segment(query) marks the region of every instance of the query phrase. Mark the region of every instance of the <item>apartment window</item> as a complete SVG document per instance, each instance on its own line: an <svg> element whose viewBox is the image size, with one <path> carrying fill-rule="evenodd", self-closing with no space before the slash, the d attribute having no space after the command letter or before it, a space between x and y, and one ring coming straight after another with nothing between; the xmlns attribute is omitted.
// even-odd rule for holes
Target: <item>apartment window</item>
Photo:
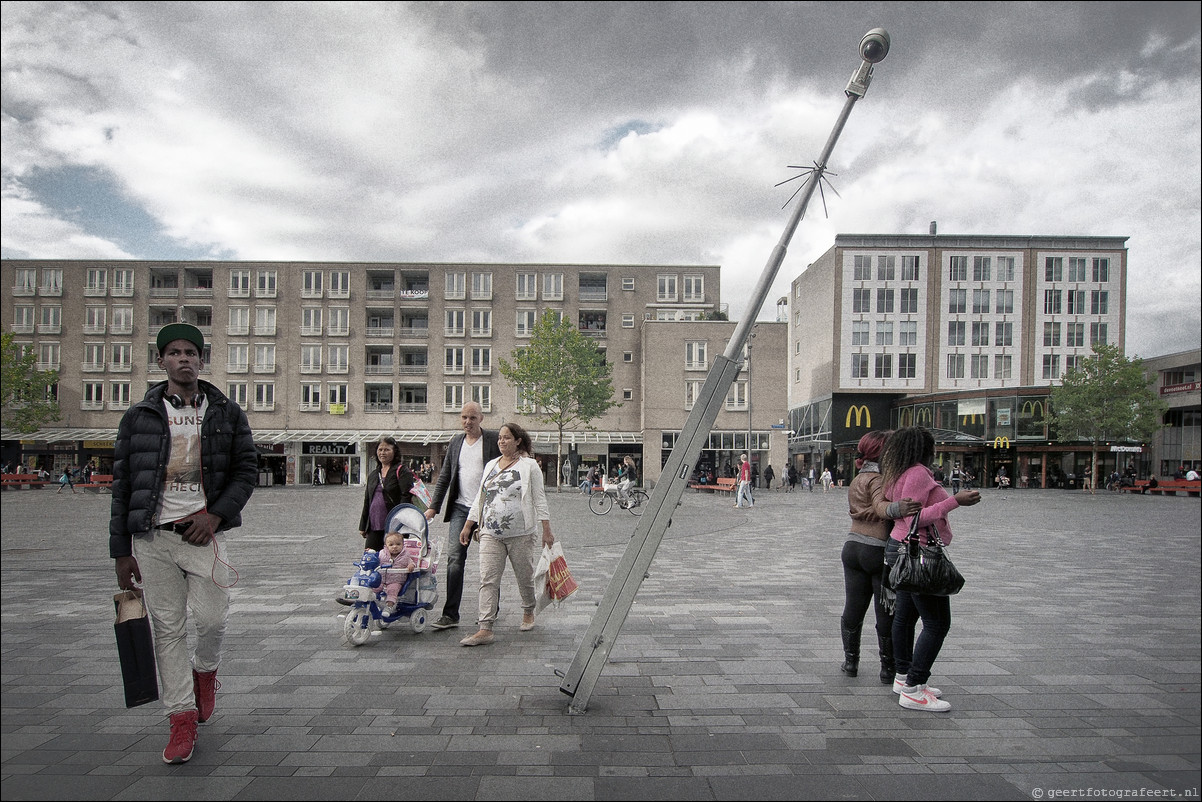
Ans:
<svg viewBox="0 0 1202 802"><path fill-rule="evenodd" d="M950 346L961 346L965 345L966 329L966 324L962 321L951 321L948 325L948 339L947 344Z"/></svg>
<svg viewBox="0 0 1202 802"><path fill-rule="evenodd" d="M112 370L124 372L130 370L132 366L132 344L128 343L114 343L111 347L111 360L110 367Z"/></svg>
<svg viewBox="0 0 1202 802"><path fill-rule="evenodd" d="M246 382L227 382L226 394L228 398L240 406L244 407L247 405L248 393L248 386Z"/></svg>
<svg viewBox="0 0 1202 802"><path fill-rule="evenodd" d="M307 298L318 298L322 297L323 291L323 275L322 271L316 270L303 270L302 291L302 297Z"/></svg>
<svg viewBox="0 0 1202 802"><path fill-rule="evenodd" d="M877 332L876 345L893 345L893 322L878 321L876 330Z"/></svg>
<svg viewBox="0 0 1202 802"><path fill-rule="evenodd" d="M985 256L973 256L973 281L991 281L992 263L991 257Z"/></svg>
<svg viewBox="0 0 1202 802"><path fill-rule="evenodd" d="M948 312L953 314L958 313L966 313L967 309L967 289L949 289L949 301Z"/></svg>
<svg viewBox="0 0 1202 802"><path fill-rule="evenodd" d="M877 313L892 313L894 310L894 289L877 289Z"/></svg>
<svg viewBox="0 0 1202 802"><path fill-rule="evenodd" d="M990 290L972 290L973 308L973 314L987 314L990 310Z"/></svg>
<svg viewBox="0 0 1202 802"><path fill-rule="evenodd" d="M725 402L725 408L728 410L745 410L747 407L747 385L746 381L735 381L729 389Z"/></svg>
<svg viewBox="0 0 1202 802"><path fill-rule="evenodd" d="M1048 347L1059 346L1061 337L1061 323L1045 322L1043 334L1043 346Z"/></svg>
<svg viewBox="0 0 1202 802"><path fill-rule="evenodd" d="M1059 282L1063 280L1063 257L1046 257L1045 264L1045 282Z"/></svg>
<svg viewBox="0 0 1202 802"><path fill-rule="evenodd" d="M851 374L852 378L868 378L868 354L851 354Z"/></svg>
<svg viewBox="0 0 1202 802"><path fill-rule="evenodd" d="M1108 314L1108 291L1091 291L1091 303L1090 314L1101 315Z"/></svg>
<svg viewBox="0 0 1202 802"><path fill-rule="evenodd" d="M87 270L85 288L85 295L104 295L106 291L107 281L107 271L103 269L91 268Z"/></svg>
<svg viewBox="0 0 1202 802"><path fill-rule="evenodd" d="M227 334L238 336L246 336L250 330L250 312L249 307L231 306L228 311L228 317Z"/></svg>
<svg viewBox="0 0 1202 802"><path fill-rule="evenodd" d="M463 272L447 272L445 276L444 298L452 300L463 300L466 296L466 283L467 275Z"/></svg>
<svg viewBox="0 0 1202 802"><path fill-rule="evenodd" d="M912 346L917 344L917 321L903 321L899 323L899 335L898 344L901 346Z"/></svg>
<svg viewBox="0 0 1202 802"><path fill-rule="evenodd" d="M975 347L983 347L989 345L989 336L990 324L987 322L974 321L971 325L971 345Z"/></svg>
<svg viewBox="0 0 1202 802"><path fill-rule="evenodd" d="M907 379L916 378L916 354L908 353L910 354L898 354L898 378Z"/></svg>
<svg viewBox="0 0 1202 802"><path fill-rule="evenodd" d="M306 345L301 347L301 373L317 373L321 371L322 363L322 346L318 345Z"/></svg>
<svg viewBox="0 0 1202 802"><path fill-rule="evenodd" d="M988 355L980 354L974 354L970 356L969 363L970 378L983 379L988 378Z"/></svg>
<svg viewBox="0 0 1202 802"><path fill-rule="evenodd" d="M1009 355L995 355L994 360L994 379L1008 379L1012 378L1012 357Z"/></svg>
<svg viewBox="0 0 1202 802"><path fill-rule="evenodd" d="M1095 258L1093 261L1093 270L1092 281L1101 283L1108 282L1109 278L1109 258Z"/></svg>
<svg viewBox="0 0 1202 802"><path fill-rule="evenodd" d="M1065 345L1069 347L1083 347L1085 336L1084 331L1085 323L1067 323L1065 333Z"/></svg>
<svg viewBox="0 0 1202 802"><path fill-rule="evenodd" d="M300 409L303 411L316 411L321 409L321 383L302 383L300 389Z"/></svg>
<svg viewBox="0 0 1202 802"><path fill-rule="evenodd" d="M42 306L39 311L38 328L38 333L45 334L57 334L61 332L61 306L55 305L53 306Z"/></svg>
<svg viewBox="0 0 1202 802"><path fill-rule="evenodd" d="M657 300L661 302L675 302L678 298L677 284L678 278L676 275L662 274L657 277Z"/></svg>
<svg viewBox="0 0 1202 802"><path fill-rule="evenodd" d="M1013 314L1014 310L1014 290L997 290L995 295L996 301L995 312L998 314Z"/></svg>
<svg viewBox="0 0 1202 802"><path fill-rule="evenodd" d="M542 275L543 285L543 300L563 300L563 281L564 277L562 273L547 273Z"/></svg>
<svg viewBox="0 0 1202 802"><path fill-rule="evenodd" d="M871 280L872 274L872 257L867 255L859 255L853 257L853 280L862 281Z"/></svg>
<svg viewBox="0 0 1202 802"><path fill-rule="evenodd" d="M537 297L537 274L533 273L518 273L516 276L516 285L515 298L518 300L535 300Z"/></svg>
<svg viewBox="0 0 1202 802"><path fill-rule="evenodd" d="M265 298L272 298L276 297L277 289L277 271L273 270L259 270L256 276L256 297Z"/></svg>
<svg viewBox="0 0 1202 802"><path fill-rule="evenodd" d="M1069 290L1065 292L1067 300L1067 313L1071 315L1074 314L1086 314L1085 295L1085 290Z"/></svg>
<svg viewBox="0 0 1202 802"><path fill-rule="evenodd" d="M111 382L109 390L109 409L123 409L130 407L131 390L131 386L129 382Z"/></svg>
<svg viewBox="0 0 1202 802"><path fill-rule="evenodd" d="M44 296L61 296L63 287L63 273L62 269L56 268L42 268L42 280L40 290L40 294Z"/></svg>
<svg viewBox="0 0 1202 802"><path fill-rule="evenodd" d="M892 354L875 354L874 374L875 378L892 378Z"/></svg>
<svg viewBox="0 0 1202 802"><path fill-rule="evenodd" d="M229 274L229 297L250 297L251 275L249 270L231 270Z"/></svg>
<svg viewBox="0 0 1202 802"><path fill-rule="evenodd" d="M634 328L635 324L635 315L631 314L622 314L621 324L622 328Z"/></svg>
<svg viewBox="0 0 1202 802"><path fill-rule="evenodd" d="M339 405L344 409L347 403L348 395L348 385L344 383L327 383L326 388L327 402L330 406Z"/></svg>
<svg viewBox="0 0 1202 802"><path fill-rule="evenodd" d="M35 311L33 306L14 306L14 318L12 326L12 331L16 333L32 333L34 330Z"/></svg>
<svg viewBox="0 0 1202 802"><path fill-rule="evenodd" d="M492 298L492 272L472 273L472 299L477 300L488 300Z"/></svg>
<svg viewBox="0 0 1202 802"><path fill-rule="evenodd" d="M464 401L464 386L461 384L448 384L444 386L444 411L457 411L462 408Z"/></svg>
<svg viewBox="0 0 1202 802"><path fill-rule="evenodd" d="M900 300L899 312L903 314L914 314L918 313L918 288L905 288L900 290Z"/></svg>
<svg viewBox="0 0 1202 802"><path fill-rule="evenodd" d="M104 404L104 382L85 382L83 385L83 391L81 409L102 409Z"/></svg>
<svg viewBox="0 0 1202 802"><path fill-rule="evenodd" d="M968 256L951 256L949 259L949 281L966 281L968 276Z"/></svg>
<svg viewBox="0 0 1202 802"><path fill-rule="evenodd" d="M463 336L465 333L465 310L461 309L447 309L445 312L445 330L444 332L446 336Z"/></svg>
<svg viewBox="0 0 1202 802"><path fill-rule="evenodd" d="M274 409L275 402L274 393L274 382L256 382L254 389L255 394L253 408L257 411L270 411Z"/></svg>
<svg viewBox="0 0 1202 802"><path fill-rule="evenodd" d="M322 332L322 313L323 311L321 307L303 307L302 310L301 334L310 336L315 335L320 335Z"/></svg>
<svg viewBox="0 0 1202 802"><path fill-rule="evenodd" d="M901 277L903 281L919 281L919 264L920 258L917 256L902 256L902 266Z"/></svg>
<svg viewBox="0 0 1202 802"><path fill-rule="evenodd" d="M1090 323L1090 345L1101 344L1108 344L1108 323Z"/></svg>
<svg viewBox="0 0 1202 802"><path fill-rule="evenodd" d="M105 351L106 347L104 343L85 343L84 348L84 360L82 370L90 372L105 370Z"/></svg>
<svg viewBox="0 0 1202 802"><path fill-rule="evenodd" d="M703 381L693 380L687 380L685 383L685 409L691 410L694 406L696 402L703 384Z"/></svg>
<svg viewBox="0 0 1202 802"><path fill-rule="evenodd" d="M686 369L708 369L707 341L685 341L685 365Z"/></svg>
<svg viewBox="0 0 1202 802"><path fill-rule="evenodd" d="M683 278L683 300L686 302L701 302L705 300L704 281L704 277L700 275L685 275Z"/></svg>
<svg viewBox="0 0 1202 802"><path fill-rule="evenodd" d="M533 310L517 310L516 315L516 323L515 334L519 337L530 337L536 322L536 312Z"/></svg>
<svg viewBox="0 0 1202 802"><path fill-rule="evenodd" d="M329 319L328 334L335 336L346 336L349 332L349 308L343 307L331 307L329 310Z"/></svg>
<svg viewBox="0 0 1202 802"><path fill-rule="evenodd" d="M486 346L482 347L477 346L472 348L472 363L471 372L475 375L487 375L491 374L491 347Z"/></svg>
<svg viewBox="0 0 1202 802"><path fill-rule="evenodd" d="M226 372L246 372L249 368L249 357L248 359L249 347L247 344L229 344L227 347L227 357Z"/></svg>
<svg viewBox="0 0 1202 802"><path fill-rule="evenodd" d="M349 369L349 346L345 345L329 345L327 352L328 357L327 368L327 373L347 373Z"/></svg>
<svg viewBox="0 0 1202 802"><path fill-rule="evenodd" d="M21 268L16 270L13 291L14 295L23 295L21 296L34 295L36 292L36 269L28 268Z"/></svg>
<svg viewBox="0 0 1202 802"><path fill-rule="evenodd" d="M478 404L485 413L491 411L491 386L488 384L473 384L471 387L471 400Z"/></svg>
<svg viewBox="0 0 1202 802"><path fill-rule="evenodd" d="M464 361L465 349L461 346L449 346L444 349L444 373L452 375L463 374L465 370L465 359Z"/></svg>
<svg viewBox="0 0 1202 802"><path fill-rule="evenodd" d="M84 333L89 334L105 334L106 326L107 308L103 306L88 306L85 310L85 316Z"/></svg>
<svg viewBox="0 0 1202 802"><path fill-rule="evenodd" d="M1055 379L1060 377L1060 366L1059 355L1055 354L1043 354L1042 377L1045 379Z"/></svg>
<svg viewBox="0 0 1202 802"><path fill-rule="evenodd" d="M329 274L329 297L334 298L351 298L351 271L331 271Z"/></svg>
<svg viewBox="0 0 1202 802"><path fill-rule="evenodd" d="M472 336L481 337L486 337L491 336L491 310L485 309L474 309L472 312Z"/></svg>
<svg viewBox="0 0 1202 802"><path fill-rule="evenodd" d="M515 388L515 409L520 412L525 413L532 413L537 411L537 406L534 402L532 389L528 386L519 386Z"/></svg>
<svg viewBox="0 0 1202 802"><path fill-rule="evenodd" d="M895 256L886 256L882 255L877 257L877 281L891 281L895 279Z"/></svg>
<svg viewBox="0 0 1202 802"><path fill-rule="evenodd" d="M271 336L276 334L276 307L264 307L260 306L255 308L255 325L254 334L261 336Z"/></svg>
<svg viewBox="0 0 1202 802"><path fill-rule="evenodd" d="M1068 281L1073 282L1083 282L1087 280L1087 272L1088 260L1080 257L1068 257Z"/></svg>
<svg viewBox="0 0 1202 802"><path fill-rule="evenodd" d="M1015 257L997 257L996 262L996 279L1000 282L1009 282L1014 280L1015 261Z"/></svg>
<svg viewBox="0 0 1202 802"><path fill-rule="evenodd" d="M1045 314L1060 314L1062 311L1062 304L1061 291L1057 290L1044 290L1044 299L1043 310Z"/></svg>
<svg viewBox="0 0 1202 802"><path fill-rule="evenodd" d="M852 321L852 346L862 346L870 344L870 323L867 321Z"/></svg>
<svg viewBox="0 0 1202 802"><path fill-rule="evenodd" d="M255 357L254 368L256 372L274 372L276 367L275 357L276 351L274 344L255 344Z"/></svg>
<svg viewBox="0 0 1202 802"><path fill-rule="evenodd" d="M1066 375L1081 366L1083 357L1079 355L1066 355L1064 362L1064 372Z"/></svg>
<svg viewBox="0 0 1202 802"><path fill-rule="evenodd" d="M871 289L852 289L852 308L853 313L871 313Z"/></svg>
<svg viewBox="0 0 1202 802"><path fill-rule="evenodd" d="M1008 321L1006 322L998 322L995 326L995 346L1013 346L1013 323Z"/></svg>
<svg viewBox="0 0 1202 802"><path fill-rule="evenodd" d="M956 379L964 378L965 363L964 354L947 354L947 378Z"/></svg>

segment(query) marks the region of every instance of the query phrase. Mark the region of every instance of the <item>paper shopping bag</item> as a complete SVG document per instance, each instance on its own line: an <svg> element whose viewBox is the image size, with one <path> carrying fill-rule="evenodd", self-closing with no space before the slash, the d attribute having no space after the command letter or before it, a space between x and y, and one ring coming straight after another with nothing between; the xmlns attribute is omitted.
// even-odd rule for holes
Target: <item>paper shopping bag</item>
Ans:
<svg viewBox="0 0 1202 802"><path fill-rule="evenodd" d="M126 707L133 707L157 700L159 696L152 635L149 618L139 589L115 594L113 598L116 611L115 632L123 679Z"/></svg>
<svg viewBox="0 0 1202 802"><path fill-rule="evenodd" d="M569 570L559 542L555 542L551 547L550 562L547 577L547 583L548 595L555 601L561 601L569 597L578 590L578 585L572 576Z"/></svg>

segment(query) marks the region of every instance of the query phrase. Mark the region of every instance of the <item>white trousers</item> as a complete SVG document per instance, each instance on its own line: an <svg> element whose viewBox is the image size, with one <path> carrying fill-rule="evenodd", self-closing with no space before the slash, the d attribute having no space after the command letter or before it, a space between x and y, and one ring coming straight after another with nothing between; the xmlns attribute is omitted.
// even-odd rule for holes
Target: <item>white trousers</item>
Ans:
<svg viewBox="0 0 1202 802"><path fill-rule="evenodd" d="M146 604L151 619L161 698L169 715L196 708L191 671L208 672L218 670L229 611L231 574L223 538L218 534L210 544L198 546L185 542L181 536L171 531L152 530L147 536L132 538L133 553L141 573ZM194 654L190 654L187 639L187 623L189 611L196 634Z"/></svg>
<svg viewBox="0 0 1202 802"><path fill-rule="evenodd" d="M529 535L506 538L496 538L486 534L480 536L480 570L481 584L479 596L479 615L478 624L481 629L492 630L498 614L500 594L500 582L504 572L506 558L512 565L522 601L523 612L532 614L536 607L534 580L535 558L542 551L535 545L542 542L536 532Z"/></svg>
<svg viewBox="0 0 1202 802"><path fill-rule="evenodd" d="M736 498L736 506L748 506L752 506L752 499L750 489L750 481L740 481L738 484ZM746 505L742 503L746 500Z"/></svg>

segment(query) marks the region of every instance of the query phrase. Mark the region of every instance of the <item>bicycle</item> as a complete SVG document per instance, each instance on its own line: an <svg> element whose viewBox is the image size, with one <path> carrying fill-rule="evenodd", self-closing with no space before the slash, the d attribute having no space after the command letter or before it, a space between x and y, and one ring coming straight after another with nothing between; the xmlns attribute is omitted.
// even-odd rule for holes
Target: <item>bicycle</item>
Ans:
<svg viewBox="0 0 1202 802"><path fill-rule="evenodd" d="M615 504L630 511L632 515L641 516L649 501L649 496L646 492L639 490L631 490L624 501L618 498L618 489L614 486L605 486L601 492L594 492L589 499L589 508L594 514L605 515L613 508Z"/></svg>

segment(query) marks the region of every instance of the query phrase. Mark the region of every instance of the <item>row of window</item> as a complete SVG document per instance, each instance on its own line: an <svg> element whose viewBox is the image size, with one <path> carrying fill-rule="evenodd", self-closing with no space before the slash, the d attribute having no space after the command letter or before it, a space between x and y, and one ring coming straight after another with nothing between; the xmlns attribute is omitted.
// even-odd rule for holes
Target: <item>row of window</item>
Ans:
<svg viewBox="0 0 1202 802"><path fill-rule="evenodd" d="M1066 273L1065 269L1067 265L1067 282L1082 282L1105 283L1109 281L1109 258L1059 257L1046 257L1045 262L1044 278L1045 282L1057 282L1064 281Z"/></svg>
<svg viewBox="0 0 1202 802"><path fill-rule="evenodd" d="M952 255L948 262L948 280L953 282L962 281L982 282L987 281L1010 282L1015 280L1016 258L1009 256L984 256ZM1044 281L1059 282L1066 280L1070 282L1082 282L1105 283L1109 281L1109 258L1065 257L1045 257ZM864 281L892 281L898 278L898 257L890 255L854 255L852 268L853 280ZM920 256L900 256L900 280L905 281L920 281Z"/></svg>
<svg viewBox="0 0 1202 802"><path fill-rule="evenodd" d="M1101 315L1108 314L1108 291L1093 290L1089 291L1089 303L1087 308L1085 290L1044 290L1043 310L1045 314L1086 314Z"/></svg>
<svg viewBox="0 0 1202 802"><path fill-rule="evenodd" d="M1004 354L968 354L957 353L946 355L946 379L1012 379L1013 356ZM868 354L851 354L851 378L856 379L909 379L916 378L917 354L896 354L886 353ZM1042 378L1047 379L1056 379L1079 366L1086 357L1078 354L1044 354L1042 361Z"/></svg>

